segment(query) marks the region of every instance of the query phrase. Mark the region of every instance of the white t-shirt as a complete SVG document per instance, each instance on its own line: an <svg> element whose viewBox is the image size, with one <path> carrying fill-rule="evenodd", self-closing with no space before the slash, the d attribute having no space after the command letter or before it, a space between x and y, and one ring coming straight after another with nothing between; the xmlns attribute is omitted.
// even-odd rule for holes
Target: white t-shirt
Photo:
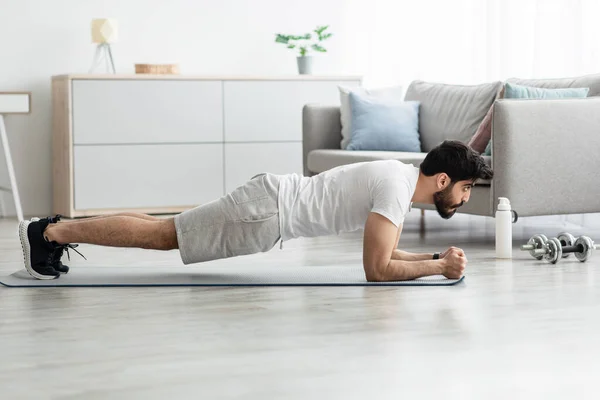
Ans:
<svg viewBox="0 0 600 400"><path fill-rule="evenodd" d="M281 237L283 241L299 237L310 237L330 235L363 229L370 212L375 212L384 216L397 226L403 223L405 216L410 210L412 197L414 193L420 170L411 164L405 164L396 160L381 160L340 166L311 177L294 174L281 176L278 199Z"/></svg>

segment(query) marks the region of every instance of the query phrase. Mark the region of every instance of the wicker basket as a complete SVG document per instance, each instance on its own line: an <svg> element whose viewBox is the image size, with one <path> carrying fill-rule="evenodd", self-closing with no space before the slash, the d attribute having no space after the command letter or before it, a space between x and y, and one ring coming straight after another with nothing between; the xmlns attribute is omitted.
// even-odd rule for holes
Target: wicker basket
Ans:
<svg viewBox="0 0 600 400"><path fill-rule="evenodd" d="M138 74L179 74L179 66L176 64L135 64L135 73Z"/></svg>

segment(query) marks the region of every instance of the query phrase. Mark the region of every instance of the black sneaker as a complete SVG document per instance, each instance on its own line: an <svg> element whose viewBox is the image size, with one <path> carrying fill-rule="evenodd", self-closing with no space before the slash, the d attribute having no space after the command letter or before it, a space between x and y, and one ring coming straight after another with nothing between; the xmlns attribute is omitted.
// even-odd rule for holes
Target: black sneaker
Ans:
<svg viewBox="0 0 600 400"><path fill-rule="evenodd" d="M66 246L59 246L55 250L51 260L50 265L57 271L61 273L68 273L69 267L63 264L61 260ZM44 218L48 223L56 223L60 221L61 215L57 214L57 216ZM40 218L35 217L30 220L34 222L36 221L40 221Z"/></svg>
<svg viewBox="0 0 600 400"><path fill-rule="evenodd" d="M52 256L50 261L50 265L57 271L63 273L68 273L69 267L61 262L62 257L66 249L68 257L70 261L70 256L69 249L72 249L86 259L82 254L75 249L79 244L60 244L53 242L55 246L54 252ZM43 221L47 225L51 223L55 223L59 222L62 216L58 214L53 217L47 217L42 219L35 217L30 220L34 222L39 221Z"/></svg>
<svg viewBox="0 0 600 400"><path fill-rule="evenodd" d="M22 246L25 267L30 275L38 279L57 279L61 274L53 268L51 264L55 249L57 245L56 242L50 242L44 237L43 233L48 224L48 220L40 220L38 221L21 221L19 224L19 234Z"/></svg>

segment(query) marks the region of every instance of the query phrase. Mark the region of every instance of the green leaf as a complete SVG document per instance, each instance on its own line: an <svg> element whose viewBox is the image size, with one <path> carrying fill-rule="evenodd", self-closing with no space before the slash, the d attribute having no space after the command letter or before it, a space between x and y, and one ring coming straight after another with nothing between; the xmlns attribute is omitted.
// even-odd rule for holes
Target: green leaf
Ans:
<svg viewBox="0 0 600 400"><path fill-rule="evenodd" d="M329 25L325 25L327 26L319 26L313 31L315 32L319 35L321 35L327 28L328 30Z"/></svg>
<svg viewBox="0 0 600 400"><path fill-rule="evenodd" d="M280 34L276 34L276 37L275 42L280 43L287 44L289 41L289 36Z"/></svg>
<svg viewBox="0 0 600 400"><path fill-rule="evenodd" d="M308 40L312 37L311 36L310 34L306 34L301 36L296 36L294 35L290 36L290 39L293 40Z"/></svg>
<svg viewBox="0 0 600 400"><path fill-rule="evenodd" d="M287 47L287 48L292 49L296 47L296 45L294 44L289 44Z"/></svg>
<svg viewBox="0 0 600 400"><path fill-rule="evenodd" d="M303 46L301 47L300 48L300 52L301 56L305 56L307 52L307 48Z"/></svg>
<svg viewBox="0 0 600 400"><path fill-rule="evenodd" d="M320 39L320 40L324 40L329 38L334 34L330 33L325 33L327 34L322 35Z"/></svg>
<svg viewBox="0 0 600 400"><path fill-rule="evenodd" d="M313 50L320 52L326 52L326 49L321 46L317 44L314 44L311 46Z"/></svg>

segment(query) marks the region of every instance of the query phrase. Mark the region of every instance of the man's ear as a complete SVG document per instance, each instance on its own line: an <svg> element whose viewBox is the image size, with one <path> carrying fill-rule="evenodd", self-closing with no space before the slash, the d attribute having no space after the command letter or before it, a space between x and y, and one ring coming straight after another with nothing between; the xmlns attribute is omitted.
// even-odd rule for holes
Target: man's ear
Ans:
<svg viewBox="0 0 600 400"><path fill-rule="evenodd" d="M438 190L442 190L449 186L451 181L450 177L445 173L439 173L437 177L437 184Z"/></svg>

